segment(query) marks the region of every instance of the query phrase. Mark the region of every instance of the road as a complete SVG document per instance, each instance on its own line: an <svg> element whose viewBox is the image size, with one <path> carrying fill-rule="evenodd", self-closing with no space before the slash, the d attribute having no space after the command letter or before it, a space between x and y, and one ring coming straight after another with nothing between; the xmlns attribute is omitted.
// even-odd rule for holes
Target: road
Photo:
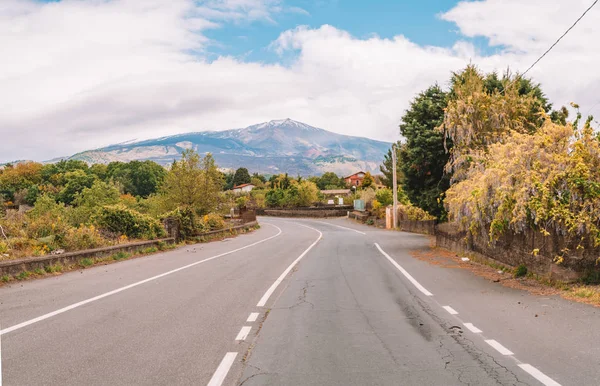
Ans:
<svg viewBox="0 0 600 386"><path fill-rule="evenodd" d="M1 361L3 385L323 385L600 385L599 309L553 297L542 297L501 286L465 270L444 268L412 257L412 251L429 249L429 238L420 235L379 230L343 219L325 220L261 218L261 230L226 241L183 247L176 250L38 280L14 283L0 288Z"/></svg>

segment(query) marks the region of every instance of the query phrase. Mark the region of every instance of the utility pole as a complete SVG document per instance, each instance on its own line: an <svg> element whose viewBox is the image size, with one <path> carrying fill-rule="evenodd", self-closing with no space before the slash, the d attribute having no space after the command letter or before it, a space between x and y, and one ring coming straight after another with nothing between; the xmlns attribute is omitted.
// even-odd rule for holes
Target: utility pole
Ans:
<svg viewBox="0 0 600 386"><path fill-rule="evenodd" d="M393 227L395 230L398 226L397 211L398 211L397 190L397 169L396 148L396 144L392 144L392 152L393 174Z"/></svg>

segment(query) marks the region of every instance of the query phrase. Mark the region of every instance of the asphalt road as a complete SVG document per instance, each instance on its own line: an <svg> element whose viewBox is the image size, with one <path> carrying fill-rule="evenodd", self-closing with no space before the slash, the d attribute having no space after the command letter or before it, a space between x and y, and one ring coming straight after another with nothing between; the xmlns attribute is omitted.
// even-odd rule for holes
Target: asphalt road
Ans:
<svg viewBox="0 0 600 386"><path fill-rule="evenodd" d="M444 268L413 258L410 251L427 249L430 241L426 236L378 230L341 219L323 221L263 218L261 230L226 241L185 247L177 250L44 279L13 284L0 288L1 361L3 385L282 385L506 385L525 384L600 385L599 309L553 297L542 297L501 286L465 270Z"/></svg>

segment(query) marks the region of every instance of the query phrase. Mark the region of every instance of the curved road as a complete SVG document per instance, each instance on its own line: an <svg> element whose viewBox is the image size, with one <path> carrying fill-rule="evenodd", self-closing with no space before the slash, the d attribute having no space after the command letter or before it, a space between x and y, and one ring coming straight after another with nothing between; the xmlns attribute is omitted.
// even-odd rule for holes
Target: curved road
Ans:
<svg viewBox="0 0 600 386"><path fill-rule="evenodd" d="M598 330L600 316L596 308L553 297L541 297L497 285L463 270L443 268L412 258L410 251L428 249L429 238L419 235L379 230L340 219L322 221L263 218L261 230L226 241L183 247L173 251L0 288L1 363L3 385L366 385L600 385Z"/></svg>

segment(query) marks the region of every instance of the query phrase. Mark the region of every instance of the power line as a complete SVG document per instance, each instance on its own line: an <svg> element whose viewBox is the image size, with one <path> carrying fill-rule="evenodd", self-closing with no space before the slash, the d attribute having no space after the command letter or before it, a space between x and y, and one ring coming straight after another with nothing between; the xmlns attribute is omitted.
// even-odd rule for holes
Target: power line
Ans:
<svg viewBox="0 0 600 386"><path fill-rule="evenodd" d="M590 7L586 9L584 13L576 20L574 24L565 31L552 46L537 59L522 75L524 75L530 70L556 46L564 36L566 36L572 28L574 28L577 23L585 16L587 12L591 10L596 4L599 0L595 0Z"/></svg>

